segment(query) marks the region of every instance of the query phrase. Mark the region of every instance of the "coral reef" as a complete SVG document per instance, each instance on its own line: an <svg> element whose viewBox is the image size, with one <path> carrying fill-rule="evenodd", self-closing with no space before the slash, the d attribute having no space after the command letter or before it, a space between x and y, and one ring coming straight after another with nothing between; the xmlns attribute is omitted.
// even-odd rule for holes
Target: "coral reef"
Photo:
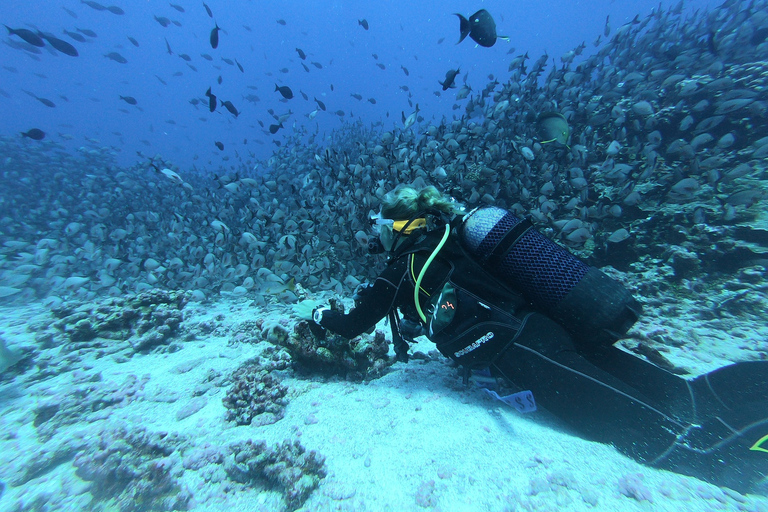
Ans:
<svg viewBox="0 0 768 512"><path fill-rule="evenodd" d="M113 507L121 512L186 510L191 496L177 482L183 471L179 449L187 443L184 439L174 434L158 433L149 433L142 429L132 431L119 429L100 432L91 446L80 452L74 459L77 476L94 483L89 490L96 500L107 502L107 506Z"/></svg>
<svg viewBox="0 0 768 512"><path fill-rule="evenodd" d="M284 346L297 364L298 369L308 372L316 372L327 375L339 375L349 380L358 381L375 378L381 375L396 361L388 356L389 344L383 332L377 330L374 335L364 334L350 340L329 332L322 338L318 338L311 332L308 322L302 321L295 325L293 334L289 335L281 326L275 326L267 333L266 340ZM330 299L331 309L342 312L344 311L343 305L336 299Z"/></svg>
<svg viewBox="0 0 768 512"><path fill-rule="evenodd" d="M59 320L53 323L54 327L63 334L69 350L76 350L82 348L101 348L107 345L103 340L114 340L127 341L134 352L143 352L168 343L169 339L175 334L183 319L182 310L187 302L186 292L151 290L139 294L133 297L107 299L95 304L76 301L68 301L50 309Z"/></svg>
<svg viewBox="0 0 768 512"><path fill-rule="evenodd" d="M269 347L258 356L247 361L234 371L230 377L232 384L223 400L224 406L228 409L226 418L230 421L234 421L239 425L249 425L254 422L259 425L273 424L284 416L284 409L287 404L287 389L275 373L276 370L283 370L289 367L290 363L289 355L284 351Z"/></svg>
<svg viewBox="0 0 768 512"><path fill-rule="evenodd" d="M282 489L287 507L291 510L295 510L301 506L326 475L324 457L314 451L308 451L297 441L286 441L271 448L267 447L266 443L249 440L230 445L230 453L225 462L225 469L231 480L250 485L265 483Z"/></svg>

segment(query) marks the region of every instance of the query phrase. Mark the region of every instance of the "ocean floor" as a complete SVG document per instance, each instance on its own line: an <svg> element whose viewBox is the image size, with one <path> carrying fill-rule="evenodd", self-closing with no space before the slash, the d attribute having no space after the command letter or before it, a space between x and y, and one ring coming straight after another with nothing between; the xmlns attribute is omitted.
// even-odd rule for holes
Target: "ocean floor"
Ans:
<svg viewBox="0 0 768 512"><path fill-rule="evenodd" d="M64 313L42 305L3 308L0 317L0 337L20 361L4 371L0 385L0 511L113 510L129 511L185 509L212 511L336 510L341 511L487 511L550 510L674 511L723 510L768 511L768 497L741 494L680 475L645 467L619 454L610 446L586 441L570 434L543 410L524 414L490 397L475 384L463 385L461 374L422 337L409 363L395 363L379 377L360 382L294 371L284 352L274 349L268 326L282 325L290 333L296 320L289 305L254 306L248 297L222 297L213 302L183 304L179 324L151 348L133 332L107 339L92 334L61 344L62 325L55 326ZM633 329L650 340L695 331L697 337L664 350L671 363L697 374L749 355L754 345L712 342L710 352L690 348L703 339L724 340L722 330L682 317L661 324L652 313ZM251 390L264 407L235 417L225 403L237 403L231 394L238 381L232 374L240 367L250 376ZM389 337L389 328L383 322L377 327Z"/></svg>

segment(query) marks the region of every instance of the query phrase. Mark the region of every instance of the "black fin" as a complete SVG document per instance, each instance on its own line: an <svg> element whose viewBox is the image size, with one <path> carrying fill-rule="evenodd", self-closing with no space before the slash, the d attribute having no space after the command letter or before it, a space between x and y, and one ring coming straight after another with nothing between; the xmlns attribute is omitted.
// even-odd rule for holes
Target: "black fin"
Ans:
<svg viewBox="0 0 768 512"><path fill-rule="evenodd" d="M469 20L462 15L457 13L453 13L460 18L460 39L456 44L461 43L466 37L470 33L471 29Z"/></svg>

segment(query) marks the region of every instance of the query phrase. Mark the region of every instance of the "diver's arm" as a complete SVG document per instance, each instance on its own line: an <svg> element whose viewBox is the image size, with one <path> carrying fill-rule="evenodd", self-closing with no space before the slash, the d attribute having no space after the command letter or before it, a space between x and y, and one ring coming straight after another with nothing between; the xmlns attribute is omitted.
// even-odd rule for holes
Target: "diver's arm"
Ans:
<svg viewBox="0 0 768 512"><path fill-rule="evenodd" d="M319 323L322 327L347 339L353 338L372 328L376 323L386 316L394 304L398 289L406 274L408 257L401 260L389 266L362 295L357 305L346 314L326 309L322 313Z"/></svg>

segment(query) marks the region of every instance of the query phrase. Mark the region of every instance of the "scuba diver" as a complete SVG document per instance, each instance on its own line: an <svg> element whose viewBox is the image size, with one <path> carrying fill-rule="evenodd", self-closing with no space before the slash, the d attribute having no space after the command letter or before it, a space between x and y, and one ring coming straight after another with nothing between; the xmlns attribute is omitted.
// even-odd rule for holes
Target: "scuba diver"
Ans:
<svg viewBox="0 0 768 512"><path fill-rule="evenodd" d="M387 266L371 286L358 290L355 307L347 313L315 307L308 325L315 336L324 337L327 330L349 339L371 330L384 316L389 316L397 359L408 360L408 339L424 333L441 353L465 368L465 383L471 370L485 369L519 393L501 399L523 411L542 406L584 438L614 445L620 452L650 466L685 474L744 493L764 484L768 473L768 361L744 362L730 365L688 381L614 346L637 320L642 308L625 287L596 268L587 265L537 231L530 222L498 207L482 207L468 212L433 186L419 190L403 185L386 195L372 224L380 235L370 243L369 252L388 252Z"/></svg>

